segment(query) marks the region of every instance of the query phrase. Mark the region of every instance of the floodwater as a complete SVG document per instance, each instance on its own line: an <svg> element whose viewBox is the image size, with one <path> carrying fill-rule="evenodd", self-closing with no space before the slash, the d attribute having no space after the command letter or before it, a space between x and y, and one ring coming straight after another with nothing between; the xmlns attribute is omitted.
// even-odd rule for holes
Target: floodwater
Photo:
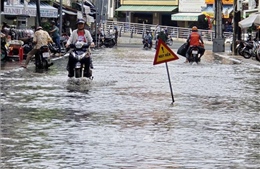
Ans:
<svg viewBox="0 0 260 169"><path fill-rule="evenodd" d="M174 100L173 104L165 63L153 65L155 51L145 51L140 48L119 48L105 49L93 52L94 67L93 72L94 78L92 82L84 81L79 85L73 84L67 77L66 66L67 58L57 60L48 72L40 73L34 73L34 67L19 71L2 74L1 81L1 168L8 169L74 169L118 168L131 169L188 168L209 169L218 168L255 169L260 167L260 107L259 94L260 88L259 69L247 65L235 64L228 61L205 56L199 65L184 64L184 58L174 61L168 62L169 71Z"/></svg>

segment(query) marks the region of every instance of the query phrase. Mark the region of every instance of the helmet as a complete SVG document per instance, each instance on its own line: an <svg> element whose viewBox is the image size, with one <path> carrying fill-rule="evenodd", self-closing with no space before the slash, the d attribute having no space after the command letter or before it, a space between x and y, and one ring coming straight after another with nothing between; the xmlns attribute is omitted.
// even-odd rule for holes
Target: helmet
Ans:
<svg viewBox="0 0 260 169"><path fill-rule="evenodd" d="M77 22L77 24L82 23L83 23L84 25L85 21L84 19L78 19Z"/></svg>
<svg viewBox="0 0 260 169"><path fill-rule="evenodd" d="M54 22L52 19L51 24L55 24L55 20Z"/></svg>
<svg viewBox="0 0 260 169"><path fill-rule="evenodd" d="M43 28L40 26L38 26L36 30L41 30Z"/></svg>
<svg viewBox="0 0 260 169"><path fill-rule="evenodd" d="M164 32L166 30L162 29L161 28L161 32Z"/></svg>
<svg viewBox="0 0 260 169"><path fill-rule="evenodd" d="M193 26L192 29L192 31L197 31L199 29L195 26Z"/></svg>

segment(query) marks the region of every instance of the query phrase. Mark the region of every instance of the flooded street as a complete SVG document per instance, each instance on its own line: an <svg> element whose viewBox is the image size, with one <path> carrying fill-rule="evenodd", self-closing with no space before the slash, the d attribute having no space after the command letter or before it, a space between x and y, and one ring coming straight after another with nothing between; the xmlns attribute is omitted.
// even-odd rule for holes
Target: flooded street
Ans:
<svg viewBox="0 0 260 169"><path fill-rule="evenodd" d="M93 81L79 86L71 85L68 80L66 68L67 59L65 58L56 61L48 72L41 73L34 73L34 65L26 70L17 71L1 74L1 169L74 169L119 168L128 169L187 168L210 169L215 168L258 169L260 164L260 101L259 97L260 85L260 69L251 67L247 65L233 64L231 62L206 56L202 59L202 63L198 65L184 64L184 57L168 63L175 103L172 104L171 94L165 64L153 65L155 51L146 51L139 48L123 48L119 47L114 49L104 49L93 52Z"/></svg>

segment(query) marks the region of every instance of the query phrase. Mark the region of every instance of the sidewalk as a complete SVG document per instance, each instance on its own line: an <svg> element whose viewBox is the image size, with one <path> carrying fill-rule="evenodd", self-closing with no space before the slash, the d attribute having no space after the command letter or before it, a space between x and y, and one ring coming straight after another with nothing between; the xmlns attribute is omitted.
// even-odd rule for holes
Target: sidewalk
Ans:
<svg viewBox="0 0 260 169"><path fill-rule="evenodd" d="M246 64L260 69L260 62L252 59L246 59L239 55L233 55L229 52L224 52L214 53L210 50L206 50L206 53L204 54L210 55L214 55L214 57L217 57L231 61L235 64ZM142 45L142 35L140 34L134 34L132 39L131 37L130 39L130 34L124 34L120 37L118 37L118 44L127 44L132 45L130 44L137 45ZM1 61L1 74L5 72L7 72L11 70L19 71L25 69L21 67L21 64L25 62L25 60L21 61L23 62L16 61L12 62L6 62L4 65ZM184 39L174 39L177 41L183 42L186 40ZM57 57L52 59L53 60L57 60L63 57ZM212 42L207 42L207 44L212 44Z"/></svg>

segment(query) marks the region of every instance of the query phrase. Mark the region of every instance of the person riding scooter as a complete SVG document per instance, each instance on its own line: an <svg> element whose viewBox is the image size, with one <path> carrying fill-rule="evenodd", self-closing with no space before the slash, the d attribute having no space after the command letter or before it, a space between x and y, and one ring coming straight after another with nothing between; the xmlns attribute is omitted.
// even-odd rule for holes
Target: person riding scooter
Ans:
<svg viewBox="0 0 260 169"><path fill-rule="evenodd" d="M26 61L24 65L22 65L22 67L27 68L28 63L29 64L31 57L35 55L39 50L42 46L48 45L48 43L53 43L53 41L48 32L43 30L44 29L40 26L38 27L37 28L33 38L33 43L36 43L35 47L27 54Z"/></svg>
<svg viewBox="0 0 260 169"><path fill-rule="evenodd" d="M93 39L89 31L85 29L85 20L83 19L78 19L77 24L77 29L73 31L68 40L66 44L66 48L68 48L70 44L74 44L79 41L87 43L90 43L90 46L94 47L95 45L93 41ZM74 71L75 61L74 57L70 55L68 61L67 67L68 73L68 77L73 77L74 75ZM85 64L85 68L86 68L90 67L91 63L91 59L90 57L86 57L80 61L84 64ZM84 77L91 77L91 75L89 69L84 69Z"/></svg>
<svg viewBox="0 0 260 169"><path fill-rule="evenodd" d="M185 63L189 62L188 61L189 56L191 52L191 48L195 46L198 47L200 55L200 59L203 55L205 51L204 47L204 43L201 36L198 32L198 28L195 26L193 26L192 29L192 31L188 37L187 42L189 45L189 49L188 47L185 57L186 55L186 59Z"/></svg>

